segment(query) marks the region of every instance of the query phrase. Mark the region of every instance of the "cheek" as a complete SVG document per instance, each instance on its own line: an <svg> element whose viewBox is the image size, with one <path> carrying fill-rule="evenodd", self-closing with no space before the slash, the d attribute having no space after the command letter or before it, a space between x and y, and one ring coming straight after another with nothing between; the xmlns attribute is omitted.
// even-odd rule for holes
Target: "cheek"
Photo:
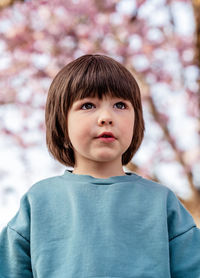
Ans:
<svg viewBox="0 0 200 278"><path fill-rule="evenodd" d="M126 134L126 136L128 136L132 138L133 134L134 126L134 119L125 119L122 124L121 126L121 130L123 133L121 134Z"/></svg>
<svg viewBox="0 0 200 278"><path fill-rule="evenodd" d="M122 136L122 140L123 140L125 145L129 147L132 141L133 135L134 123L133 121L129 121L125 123L124 123L123 127L121 131Z"/></svg>
<svg viewBox="0 0 200 278"><path fill-rule="evenodd" d="M70 117L68 120L68 135L71 142L73 146L76 145L77 137L78 139L78 134L80 129L77 126L76 120L75 122L73 118L74 117Z"/></svg>
<svg viewBox="0 0 200 278"><path fill-rule="evenodd" d="M72 121L72 119L71 118L68 122L68 131L69 137L72 142L72 144L84 144L84 143L87 139L91 132L91 122L89 121L85 121L84 119L80 119L77 121Z"/></svg>

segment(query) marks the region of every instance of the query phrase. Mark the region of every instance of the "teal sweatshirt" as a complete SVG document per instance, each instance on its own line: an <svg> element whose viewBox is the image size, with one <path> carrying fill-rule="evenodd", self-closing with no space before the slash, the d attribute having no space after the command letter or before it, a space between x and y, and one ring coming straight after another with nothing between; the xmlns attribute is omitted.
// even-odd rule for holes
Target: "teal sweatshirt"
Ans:
<svg viewBox="0 0 200 278"><path fill-rule="evenodd" d="M63 175L46 179L34 184L26 194L22 197L19 211L3 230L0 235L0 278L132 278L200 278L200 230L196 227L190 214L181 204L173 192L166 187L145 179L135 174L128 174L124 176L116 176L106 179L100 179L85 175L76 175L67 170Z"/></svg>

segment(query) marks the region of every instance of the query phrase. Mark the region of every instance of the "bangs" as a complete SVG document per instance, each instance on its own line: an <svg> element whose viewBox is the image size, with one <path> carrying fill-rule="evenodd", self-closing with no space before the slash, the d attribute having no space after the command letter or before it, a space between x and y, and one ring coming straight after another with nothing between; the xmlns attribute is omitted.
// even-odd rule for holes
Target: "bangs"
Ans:
<svg viewBox="0 0 200 278"><path fill-rule="evenodd" d="M85 63L85 60L82 62L80 57L80 62L76 65L76 69L73 68L73 74L72 74L68 84L71 85L67 88L70 98L70 107L73 102L84 98L91 97L97 97L101 99L106 96L121 98L126 100L130 100L133 104L134 93L137 89L135 86L135 81L132 75L123 67L115 61L112 64L110 61L111 58L107 59L104 55L102 60L102 56L93 57L93 56L88 59L88 63Z"/></svg>

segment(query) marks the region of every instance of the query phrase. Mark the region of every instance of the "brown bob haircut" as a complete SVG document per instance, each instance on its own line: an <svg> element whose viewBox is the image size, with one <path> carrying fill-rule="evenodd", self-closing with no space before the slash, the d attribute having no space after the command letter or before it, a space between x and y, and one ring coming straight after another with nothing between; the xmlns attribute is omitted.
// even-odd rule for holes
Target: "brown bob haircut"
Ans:
<svg viewBox="0 0 200 278"><path fill-rule="evenodd" d="M68 112L74 101L89 97L97 97L101 99L105 96L118 97L131 102L134 108L135 116L134 128L132 141L129 147L122 156L122 165L128 164L138 149L142 141L144 134L144 124L140 92L137 82L130 72L122 65L113 59L104 55L94 54L96 55L84 55L71 62L58 72L50 86L47 98L45 111L46 133L46 141L49 152L53 155L53 157L66 166L75 166L75 161L73 148L68 136L67 118Z"/></svg>

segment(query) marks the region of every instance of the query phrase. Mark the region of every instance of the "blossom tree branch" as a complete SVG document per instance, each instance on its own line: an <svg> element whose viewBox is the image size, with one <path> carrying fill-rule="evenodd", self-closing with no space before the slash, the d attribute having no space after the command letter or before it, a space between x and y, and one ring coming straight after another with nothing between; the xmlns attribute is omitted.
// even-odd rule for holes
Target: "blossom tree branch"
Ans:
<svg viewBox="0 0 200 278"><path fill-rule="evenodd" d="M8 6L10 6L17 2L23 2L26 0L0 0L0 9L4 8Z"/></svg>

